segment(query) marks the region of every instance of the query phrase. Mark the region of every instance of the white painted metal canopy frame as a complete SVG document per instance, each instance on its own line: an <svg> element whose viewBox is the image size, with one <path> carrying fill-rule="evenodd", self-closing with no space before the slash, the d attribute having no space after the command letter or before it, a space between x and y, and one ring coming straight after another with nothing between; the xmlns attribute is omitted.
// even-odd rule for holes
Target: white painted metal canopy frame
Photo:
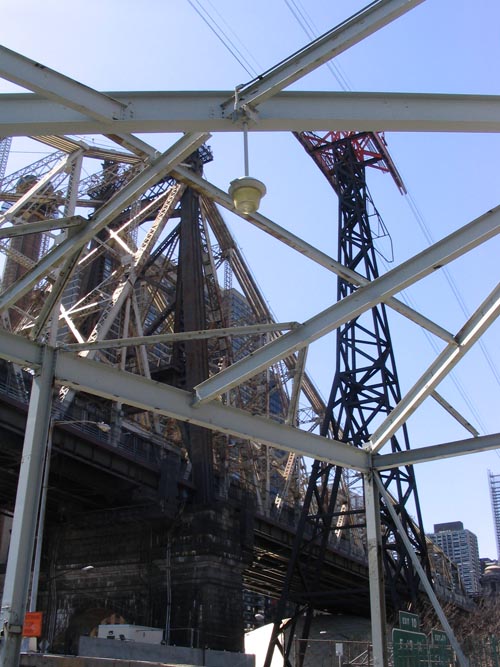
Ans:
<svg viewBox="0 0 500 667"><path fill-rule="evenodd" d="M92 361L92 346L106 346L105 334L69 349L57 349L38 340L58 306L58 302L84 246L140 194L167 174L234 213L230 195L183 167L182 161L206 141L210 132L239 131L244 121L252 124L252 131L351 130L382 130L500 132L500 96L366 94L362 93L282 93L288 85L419 4L424 0L380 0L232 95L228 93L100 93L9 50L0 48L0 75L32 91L26 94L3 94L0 99L0 136L102 133L144 161L144 168L88 221L67 210L63 219L39 222L36 231L56 226L69 229L66 239L54 247L20 279L0 295L0 311L9 308L50 272L56 278L39 323L32 331L32 341L0 330L0 357L34 369L35 379L31 398L1 614L4 635L0 654L2 666L16 667L20 648L20 629L26 606L36 509L41 481L41 468L47 436L53 383L259 442L360 471L365 476L372 604L372 628L375 665L386 664L377 500L384 488L377 482L380 470L500 447L500 433L385 455L381 450L394 432L411 416L500 314L500 287L494 289L458 333L451 332L396 299L396 294L500 233L500 207L493 209L372 282L350 271L319 249L257 213L244 219L329 270L359 286L356 292L302 323L283 323L290 330L248 357L200 383L193 394ZM376 431L370 443L362 450L220 404L218 396L292 353L306 349L309 344L382 301L447 343L444 349ZM130 132L187 132L163 154ZM40 182L0 218L0 227L44 185ZM54 170L78 166L82 150L74 150ZM35 231L32 223L0 231L0 237ZM140 266L144 254L137 252L127 278ZM148 337L133 340L134 345L154 342ZM88 359L75 354L86 348ZM451 637L463 665L466 661Z"/></svg>

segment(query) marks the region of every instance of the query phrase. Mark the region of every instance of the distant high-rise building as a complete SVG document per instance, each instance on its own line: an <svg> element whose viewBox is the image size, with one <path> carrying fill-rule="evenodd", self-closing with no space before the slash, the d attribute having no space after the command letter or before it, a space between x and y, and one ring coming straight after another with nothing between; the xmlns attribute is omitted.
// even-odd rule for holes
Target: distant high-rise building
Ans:
<svg viewBox="0 0 500 667"><path fill-rule="evenodd" d="M500 474L494 474L490 471L488 471L490 488L492 508L496 539L497 549L497 557L500 562Z"/></svg>
<svg viewBox="0 0 500 667"><path fill-rule="evenodd" d="M434 524L434 533L429 534L430 539L441 548L450 559L457 564L458 570L464 586L467 593L473 596L480 594L480 580L481 572L478 548L477 536L469 530L464 528L462 522L448 522L450 523Z"/></svg>

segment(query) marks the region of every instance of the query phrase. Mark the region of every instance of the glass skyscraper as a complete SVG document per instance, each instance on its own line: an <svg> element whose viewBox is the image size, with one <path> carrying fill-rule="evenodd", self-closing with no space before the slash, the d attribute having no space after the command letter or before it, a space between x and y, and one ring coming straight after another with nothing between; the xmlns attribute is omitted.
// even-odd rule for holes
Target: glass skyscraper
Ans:
<svg viewBox="0 0 500 667"><path fill-rule="evenodd" d="M500 563L500 474L494 474L490 471L488 471L492 508L493 518L495 530L497 549L497 558Z"/></svg>

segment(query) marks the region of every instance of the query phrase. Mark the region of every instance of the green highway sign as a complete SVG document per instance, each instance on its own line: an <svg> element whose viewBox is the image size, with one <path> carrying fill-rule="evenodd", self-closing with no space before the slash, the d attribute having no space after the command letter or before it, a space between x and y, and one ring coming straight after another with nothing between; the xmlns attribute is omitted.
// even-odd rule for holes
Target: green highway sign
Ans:
<svg viewBox="0 0 500 667"><path fill-rule="evenodd" d="M431 644L435 646L449 645L449 641L447 636L445 632L441 630L431 630Z"/></svg>
<svg viewBox="0 0 500 667"><path fill-rule="evenodd" d="M399 625L400 629L414 632L418 632L420 629L420 620L419 615L408 612L399 610Z"/></svg>
<svg viewBox="0 0 500 667"><path fill-rule="evenodd" d="M431 645L429 648L429 657L433 666L434 667L449 667L450 664L453 664L453 651L445 632L441 630L432 630L430 635Z"/></svg>
<svg viewBox="0 0 500 667"><path fill-rule="evenodd" d="M417 667L428 663L428 655L427 636L423 633L394 628L392 631L393 653L393 661L394 667Z"/></svg>
<svg viewBox="0 0 500 667"><path fill-rule="evenodd" d="M417 632L413 632L396 628L394 628L392 632L392 637L393 645L409 645L410 643L415 644L427 644L427 636L423 633Z"/></svg>

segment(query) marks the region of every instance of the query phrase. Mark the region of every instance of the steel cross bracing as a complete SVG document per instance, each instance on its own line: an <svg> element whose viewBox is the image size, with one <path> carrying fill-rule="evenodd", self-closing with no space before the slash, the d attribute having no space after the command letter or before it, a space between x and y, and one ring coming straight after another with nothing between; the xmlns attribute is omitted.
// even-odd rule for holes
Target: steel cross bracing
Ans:
<svg viewBox="0 0 500 667"><path fill-rule="evenodd" d="M347 323L337 329L337 347L336 370L327 411L334 437L361 447L370 441L375 424L390 413L401 400L401 395L385 306L381 303L363 316ZM368 209L370 197L366 184L366 166L377 166L386 161L385 153L367 155L359 150L359 137L354 135L336 139L314 153L318 162L327 155L333 163L331 180L339 198L339 261L350 268L362 273L370 280L376 279L379 274ZM383 481L387 489L392 489L404 528L429 575L430 569L414 473L411 467L400 467L394 475L388 473ZM400 587L403 581L407 588L404 597L416 602L419 586L412 565L383 502L381 508L384 530L384 564L394 607L402 606ZM390 444L393 452L411 448L406 425L402 424L399 440L394 434ZM339 278L337 299L341 300L354 291L353 286ZM300 136L303 143L313 145L311 134ZM410 515L407 506L416 514L416 526ZM395 173L396 182L401 188L401 182Z"/></svg>
<svg viewBox="0 0 500 667"><path fill-rule="evenodd" d="M359 447L369 442L376 423L390 413L401 398L385 305L379 304L359 318L347 322L338 328L334 379L321 432L325 437L331 432L335 438ZM266 664L268 666L274 649L281 641L284 616L289 614L290 603L296 602L296 613L288 623L288 638L296 636L296 622L301 618L302 624L298 664L303 665L314 609L318 602L323 551L314 559L310 549L320 540L324 549L336 533L347 540L349 534L364 526L364 507L353 510L339 492L342 469L316 460L309 482L309 488L303 503L302 516L295 539L295 547L288 566L288 590L284 589L278 608ZM296 136L318 165L336 192L339 200L338 261L346 267L363 275L368 280L376 279L379 274L368 209L370 198L366 183L366 166L388 169L384 152L375 150L381 143L356 134L318 136L308 131ZM416 606L420 583L406 550L383 499L379 509L382 527L385 574L394 610L402 608L409 599ZM394 504L410 541L430 577L430 568L414 473L412 467L401 467L383 476L385 489L392 489ZM410 448L407 430L403 423L400 436L402 447L394 434L391 439L391 450L397 452ZM342 300L356 289L350 282L338 278L337 301ZM297 603L297 592L291 590L291 581L294 571L300 572L303 590ZM290 661L291 641L285 646L279 646L285 660ZM407 509L409 505L416 512L417 524L412 520ZM323 593L322 602L327 608L328 600ZM401 181L395 172L396 183L401 186Z"/></svg>
<svg viewBox="0 0 500 667"><path fill-rule="evenodd" d="M500 230L500 209L493 209L383 276L370 280L258 213L244 219L359 288L287 334L256 338L253 353L231 364L230 354L219 372L204 379L192 393L154 380L156 373L165 372L172 356L172 343L148 343L148 334L173 333L179 238L170 225L170 239L159 253L160 239L144 266L137 256L137 231L147 233L162 208L165 193L180 183L203 196L201 234L210 228L219 241L229 238L213 203L234 210L229 195L185 166L185 161L203 145L210 131L237 131L243 122L253 122L253 130L377 130L396 129L460 131L498 131L498 98L474 96L403 96L280 92L290 83L414 7L419 0L381 0L280 65L237 91L237 95L203 94L116 98L93 90L7 50L2 51L2 76L36 93L3 97L0 135L31 133L67 156L68 172L46 177L56 160L36 172L27 167L23 176L35 175L32 191L12 213L11 223L26 243L18 250L4 240L4 252L24 267L23 273L3 286L0 307L5 314L0 339L0 357L39 371L42 358L50 359L55 383L72 391L77 401L81 391L104 398L106 409L125 406L138 429L165 429L168 446L180 447L178 422L189 422L225 435L214 435L215 462L236 466L266 499L262 507L277 507L270 497L273 485L281 483L280 502L290 492L288 451L363 473L369 497L369 541L381 540L372 472L498 447L500 435L384 454L381 450L499 314L498 290L494 290L456 335L396 300L396 293L497 235ZM396 408L379 423L375 435L361 449L274 421L268 411L272 396L266 395L263 417L254 413L261 378L272 379L285 419L290 415L286 373L293 373L300 363L296 354L315 340L371 310L383 302L446 341L446 348L401 401L395 393ZM23 517L36 511L34 495L27 492L19 497L6 579L14 584L4 595L2 613L4 632L1 661L5 667L17 664L19 641L16 628L24 612L27 589L26 565L34 542L27 523L21 531ZM231 268L250 307L251 323L270 323L252 279L231 246L226 243ZM114 348L97 351L95 361L63 350L65 342L85 344L93 332L97 341L134 338L130 355ZM128 132L175 131L190 131L162 154ZM23 457L22 478L37 486L33 466L44 447L44 439L27 429L25 450L38 455ZM63 136L67 132L101 132L128 151L89 148L84 142ZM30 408L37 420L45 420L50 381L45 368ZM203 275L213 287L218 252L204 239ZM371 594L375 609L382 607L376 548L370 558ZM383 621L380 615L372 617L376 664L384 664ZM104 160L107 165L88 184L78 177L82 160ZM303 399L319 418L324 408L306 375L302 381ZM16 174L0 198L15 205L27 192L16 192L21 175ZM102 315L123 299L123 307L103 325ZM270 478L272 456L282 473ZM214 310L214 323L220 321L224 300ZM123 288L123 276L132 277L134 288ZM208 344L214 355L220 352L219 344ZM167 103L173 111L172 117L159 105ZM51 229L42 233L38 221ZM54 200L49 184L59 193ZM39 206L36 218L29 212Z"/></svg>
<svg viewBox="0 0 500 667"><path fill-rule="evenodd" d="M80 345L80 355L89 359L96 358L155 379L165 378L170 364L175 369L174 348L180 341L198 338L213 339L210 366L212 374L219 369L221 360L228 365L236 354L231 341L237 336L239 356L243 356L241 342L251 351L264 336L274 337L275 332L290 329L295 323L274 324L269 309L220 214L209 199L201 201L203 215L199 222L202 253L200 260L209 311L208 319L195 330L206 330L204 335L174 333L175 292L179 279L178 245L180 236L177 220L181 210L179 203L186 186L171 179L165 179L145 192L134 204L124 211L118 210L116 216L98 236L92 239L84 254L78 258L71 277L67 277L62 295L58 342L71 350ZM104 201L129 183L138 170L120 161L120 153L90 156L85 153L85 160L106 157L102 171L80 181L78 188L79 207L95 208L97 216ZM237 474L255 489L266 486L266 473L255 464L262 447L257 443L247 445L241 441L232 451L227 474ZM10 327L36 338L46 329L48 295L40 302L38 290L34 290L19 322ZM235 277L236 294L247 310L240 322L233 316L230 327L224 327L223 302L231 302L231 294L225 294L218 282L216 266L230 265ZM288 401L285 383L297 364L293 355L285 360L282 368L271 371L274 387L268 399L282 410L284 421ZM228 399L234 405L243 405L254 413L267 412L253 388L236 389ZM274 484L273 497L258 501L262 512L267 513L277 492L284 499L298 493L299 480L286 477L286 489L277 476ZM298 383L312 411L318 416L324 409L323 403L307 375ZM5 229L22 230L21 239L39 237L41 234L30 234L34 222ZM275 473L286 468L286 456L270 454ZM75 392L63 386L60 391L66 410L68 402L75 399ZM147 232L137 247L132 236L139 227ZM178 428L168 424L170 437L179 438ZM215 241L221 257L216 261L211 247ZM69 183L59 182L60 196L64 199L64 189ZM135 347L142 339L148 342L147 355L144 347ZM140 417L145 427L150 420L143 412ZM19 179L14 174L9 181L14 188ZM67 140L66 147L74 154L74 146ZM19 207L23 216L30 208ZM256 322L250 327L234 326ZM244 456L239 454L240 449L248 450ZM84 218L75 216L81 226ZM28 269L37 264L31 259ZM177 332L185 325L179 322ZM128 350L125 358L120 350ZM214 337L214 331L223 333Z"/></svg>

